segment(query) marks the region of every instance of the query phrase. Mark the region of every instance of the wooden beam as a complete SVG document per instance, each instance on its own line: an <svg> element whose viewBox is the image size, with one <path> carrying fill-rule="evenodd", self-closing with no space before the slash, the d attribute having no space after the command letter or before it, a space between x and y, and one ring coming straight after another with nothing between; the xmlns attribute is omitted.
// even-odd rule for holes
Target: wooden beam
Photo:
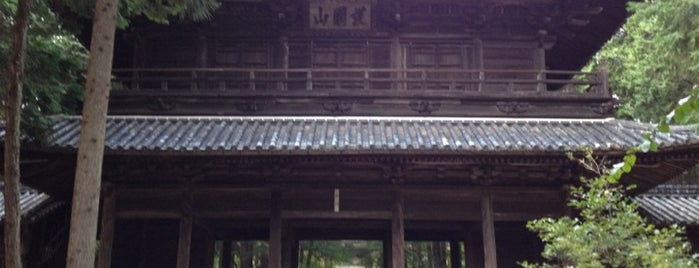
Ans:
<svg viewBox="0 0 699 268"><path fill-rule="evenodd" d="M472 199L476 201L480 200L480 193L487 190L495 196L504 195L534 195L557 196L560 194L561 190L560 186L552 186L548 187L544 186L521 187L509 186L477 186L465 185L403 185L401 188L405 196L416 196L429 195L461 197L467 199ZM320 185L316 183L299 182L294 184L271 183L267 187L283 188L286 193L302 193L309 190L331 190L340 187L344 190L357 190L392 191L394 187L386 185L358 184L348 184L338 185L334 184ZM131 186L120 187L115 190L119 199L126 198L137 198L154 194L163 195L171 195L176 196L182 192L183 188L174 186L159 185L155 187ZM242 186L224 186L209 183L207 184L198 184L196 188L192 188L191 190L195 196L205 196L215 194L227 193L234 194L244 194L248 192L262 193L268 189L261 186L240 185Z"/></svg>
<svg viewBox="0 0 699 268"><path fill-rule="evenodd" d="M280 216L285 219L365 219L382 219L384 220L391 219L393 214L387 211L343 211L339 212L327 211L283 211Z"/></svg>
<svg viewBox="0 0 699 268"><path fill-rule="evenodd" d="M269 254L268 258L269 264L269 268L281 268L282 262L282 229L281 206L281 191L273 190L271 194L271 201L270 222L269 226L270 230L269 243Z"/></svg>
<svg viewBox="0 0 699 268"><path fill-rule="evenodd" d="M179 236L178 247L177 264L176 268L189 268L190 261L191 245L193 222L191 200L191 192L187 191L183 199L182 204L182 216L180 220Z"/></svg>
<svg viewBox="0 0 699 268"><path fill-rule="evenodd" d="M460 241L456 240L451 240L450 242L449 240L450 250L450 254L451 268L461 268L461 250Z"/></svg>
<svg viewBox="0 0 699 268"><path fill-rule="evenodd" d="M403 198L402 193L399 189L395 194L394 200L393 211L393 215L391 221L391 262L392 268L405 268L404 243L404 232L403 209Z"/></svg>
<svg viewBox="0 0 699 268"><path fill-rule="evenodd" d="M481 201L482 215L482 225L483 243L485 264L484 267L487 268L497 268L496 246L495 235L494 220L494 216L491 197L489 192L485 191L482 195Z"/></svg>
<svg viewBox="0 0 699 268"><path fill-rule="evenodd" d="M103 196L101 225L100 236L100 244L97 262L97 268L109 268L111 265L112 248L114 231L115 216L115 194L111 186L106 185L103 189L104 193Z"/></svg>
<svg viewBox="0 0 699 268"><path fill-rule="evenodd" d="M210 219L228 219L226 220L235 219L266 219L270 217L269 211L203 211L195 213L199 217Z"/></svg>
<svg viewBox="0 0 699 268"><path fill-rule="evenodd" d="M173 211L160 211L144 210L142 211L131 210L127 211L122 211L116 212L116 218L119 219L180 219L182 216L181 212Z"/></svg>

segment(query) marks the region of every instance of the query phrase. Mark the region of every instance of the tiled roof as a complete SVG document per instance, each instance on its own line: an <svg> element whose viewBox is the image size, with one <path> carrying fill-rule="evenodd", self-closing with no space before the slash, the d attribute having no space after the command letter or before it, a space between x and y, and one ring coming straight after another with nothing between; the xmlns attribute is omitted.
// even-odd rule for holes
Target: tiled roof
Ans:
<svg viewBox="0 0 699 268"><path fill-rule="evenodd" d="M581 147L591 147L598 151L623 150L640 143L650 125L614 119L588 120L577 119L452 118L366 117L181 117L149 116L110 116L107 123L105 144L107 151L156 152L231 154L255 153L266 154L313 154L432 152L446 153L489 152L541 152L575 150ZM49 146L59 149L75 149L78 145L80 126L80 117L59 116L54 119L54 134L49 140ZM672 133L658 135L661 148L699 145L699 135L689 128L675 128Z"/></svg>
<svg viewBox="0 0 699 268"><path fill-rule="evenodd" d="M31 212L35 209L49 201L50 197L49 195L27 187L22 187L20 191L20 195L19 199L20 205L20 215L24 216ZM4 193L0 192L0 219L4 219L5 214Z"/></svg>
<svg viewBox="0 0 699 268"><path fill-rule="evenodd" d="M640 205L641 211L645 213L652 221L661 224L699 225L699 186L695 185L661 185L644 194L634 197L634 200Z"/></svg>

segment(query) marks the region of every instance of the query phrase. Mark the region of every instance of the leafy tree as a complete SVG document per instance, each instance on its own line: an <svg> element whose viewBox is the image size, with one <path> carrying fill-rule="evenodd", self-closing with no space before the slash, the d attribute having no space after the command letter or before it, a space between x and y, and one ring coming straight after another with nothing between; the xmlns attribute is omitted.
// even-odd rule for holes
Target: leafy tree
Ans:
<svg viewBox="0 0 699 268"><path fill-rule="evenodd" d="M638 205L632 202L624 193L633 186L624 187L617 183L622 174L629 171L635 161L633 154L629 154L617 168L609 171L595 161L590 150L584 159L578 160L587 168L596 173L598 177L591 179L582 178L582 187L571 187L572 198L568 205L579 211L579 217L563 217L558 219L546 218L529 222L527 227L538 234L545 244L542 256L549 261L543 264L522 263L524 267L670 267L676 268L687 267L699 267L699 256L690 255L691 246L682 235L683 229L675 225L664 228L658 228L648 223L638 212Z"/></svg>
<svg viewBox="0 0 699 268"><path fill-rule="evenodd" d="M61 25L59 17L50 9L46 1L32 1L32 7L30 11L25 66L25 73L23 81L22 116L21 126L24 136L39 142L48 134L49 119L45 115L62 114L73 114L78 111L82 97L82 74L87 58L87 51L77 39L74 34ZM10 29L14 22L12 18L17 6L17 0L0 1L0 36L12 36ZM10 45L11 38L0 38L0 69L0 85L7 85L9 75L3 66L8 66Z"/></svg>
<svg viewBox="0 0 699 268"><path fill-rule="evenodd" d="M538 234L545 244L542 256L550 262L542 264L523 263L523 267L699 267L699 256L690 254L691 246L683 237L684 229L675 225L664 228L659 228L646 222L638 212L638 205L634 203L625 195L625 191L633 186L624 187L619 184L622 175L631 171L635 164L637 152L657 152L658 146L654 138L656 132L670 132L670 123L688 123L699 115L699 87L693 86L689 96L682 98L668 115L661 118L657 129L646 135L644 143L628 151L622 162L616 164L609 170L595 161L591 151L586 152L583 159L578 160L583 166L597 175L594 179L582 179L582 186L572 188L572 198L568 205L580 212L578 217L563 217L558 219L546 218L529 222L527 227Z"/></svg>
<svg viewBox="0 0 699 268"><path fill-rule="evenodd" d="M618 110L618 117L648 121L656 120L660 115L667 114L675 105L675 101L689 94L695 84L699 83L699 15L699 0L647 0L629 3L629 9L632 14L622 28L600 51L593 60L593 64L606 60L610 74L610 85L614 93L621 98L621 104ZM694 117L689 120L698 122L699 118Z"/></svg>
<svg viewBox="0 0 699 268"><path fill-rule="evenodd" d="M177 18L181 20L191 20L195 21L204 20L211 18L213 14L212 12L220 6L219 0L158 0L154 1L132 0L121 0L118 10L117 26L123 28L127 26L130 18L144 16L154 22L162 24L169 24L170 20ZM92 17L95 5L95 1L76 0L63 0L71 10L81 16L88 18Z"/></svg>

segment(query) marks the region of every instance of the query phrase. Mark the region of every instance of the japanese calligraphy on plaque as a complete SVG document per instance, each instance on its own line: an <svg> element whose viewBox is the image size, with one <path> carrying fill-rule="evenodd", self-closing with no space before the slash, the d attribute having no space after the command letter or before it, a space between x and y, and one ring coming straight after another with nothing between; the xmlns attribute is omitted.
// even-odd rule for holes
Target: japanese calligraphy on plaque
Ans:
<svg viewBox="0 0 699 268"><path fill-rule="evenodd" d="M367 30L371 28L371 5L370 0L311 0L309 6L309 20L311 29L358 30Z"/></svg>

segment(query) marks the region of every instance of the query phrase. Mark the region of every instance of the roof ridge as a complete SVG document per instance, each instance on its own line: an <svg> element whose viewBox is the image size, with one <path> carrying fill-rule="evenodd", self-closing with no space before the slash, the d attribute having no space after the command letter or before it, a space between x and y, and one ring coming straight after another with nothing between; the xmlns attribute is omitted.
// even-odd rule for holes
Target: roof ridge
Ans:
<svg viewBox="0 0 699 268"><path fill-rule="evenodd" d="M172 115L109 115L108 119L121 120L201 120L207 121L226 120L243 120L299 121L382 121L421 121L430 122L461 121L463 122L470 121L514 123L524 122L528 123L532 122L537 123L575 123L579 122L604 123L618 121L618 119L610 118L544 118L500 117L432 117L410 116L285 116L241 116L237 115L233 116L194 116ZM50 118L60 119L81 120L81 115L54 115Z"/></svg>
<svg viewBox="0 0 699 268"><path fill-rule="evenodd" d="M662 184L640 195L641 196L646 196L653 197L651 196L673 195L691 195L699 197L699 185L689 184Z"/></svg>

